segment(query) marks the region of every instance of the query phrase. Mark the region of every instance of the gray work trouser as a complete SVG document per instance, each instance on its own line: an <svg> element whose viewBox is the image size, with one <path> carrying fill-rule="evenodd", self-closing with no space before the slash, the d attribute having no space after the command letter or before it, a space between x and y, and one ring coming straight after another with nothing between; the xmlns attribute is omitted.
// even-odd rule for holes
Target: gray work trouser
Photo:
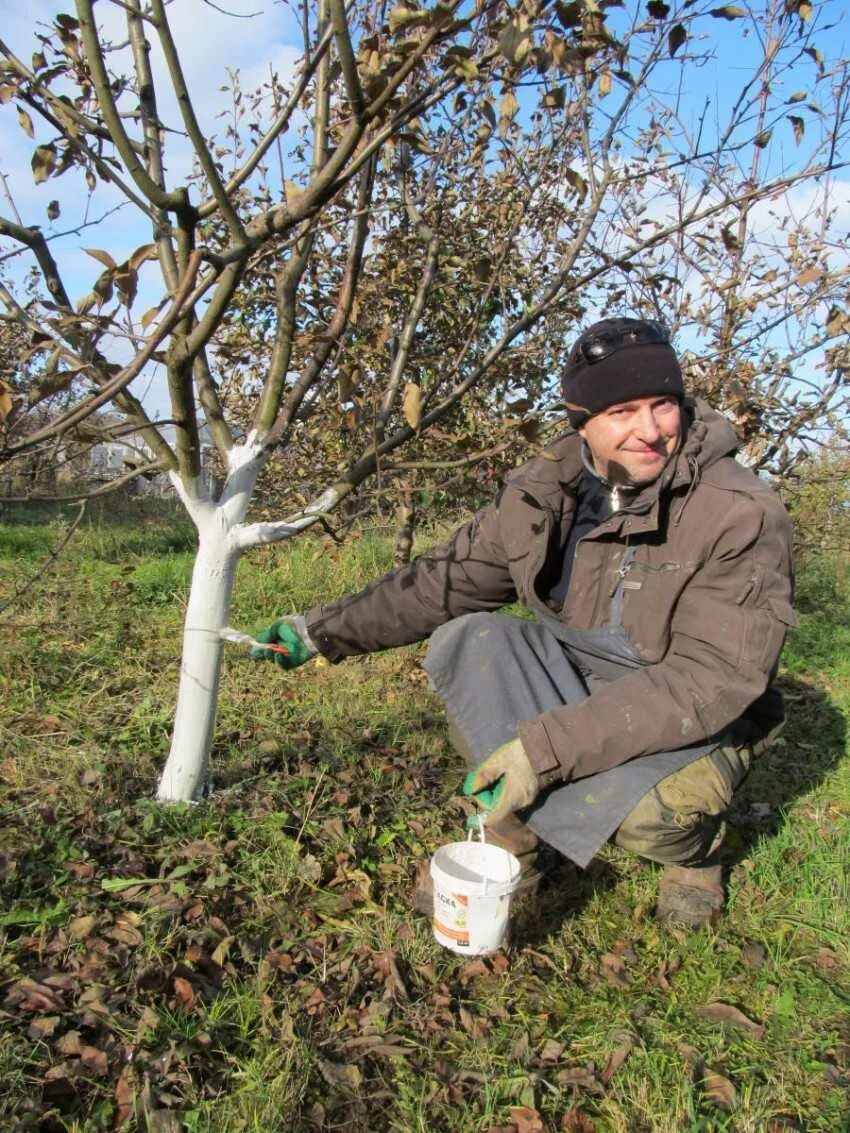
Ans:
<svg viewBox="0 0 850 1133"><path fill-rule="evenodd" d="M692 864L704 859L716 839L724 811L749 770L751 749L730 744L722 737L695 747L640 757L611 770L551 789L522 816L532 831L583 867L607 839L652 860L667 864ZM477 614L463 616L439 628L433 635L424 665L471 762L478 765L492 750L516 736L518 722L535 717L559 705L579 702L592 695L599 682L583 679L560 641L540 623L499 615Z"/></svg>

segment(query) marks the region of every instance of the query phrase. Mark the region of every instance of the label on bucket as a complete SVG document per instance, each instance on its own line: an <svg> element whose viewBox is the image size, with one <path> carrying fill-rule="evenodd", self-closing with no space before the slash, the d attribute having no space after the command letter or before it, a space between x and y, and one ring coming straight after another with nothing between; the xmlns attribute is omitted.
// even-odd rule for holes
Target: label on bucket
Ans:
<svg viewBox="0 0 850 1133"><path fill-rule="evenodd" d="M470 941L468 919L468 897L462 894L446 893L437 889L435 893L435 904L433 926L435 932L440 934L459 947L469 947Z"/></svg>

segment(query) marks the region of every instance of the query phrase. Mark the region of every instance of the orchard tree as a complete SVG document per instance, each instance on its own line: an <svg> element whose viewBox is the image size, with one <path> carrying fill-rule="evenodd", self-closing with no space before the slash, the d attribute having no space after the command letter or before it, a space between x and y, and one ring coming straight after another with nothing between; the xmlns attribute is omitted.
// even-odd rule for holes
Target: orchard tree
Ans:
<svg viewBox="0 0 850 1133"><path fill-rule="evenodd" d="M701 378L729 407L769 393L774 405L792 398L790 360L774 387L757 368L780 332L801 322L821 327L807 349L828 351L829 378L812 377L809 425L836 409L835 372L845 373L847 326L829 307L848 283L830 248L828 177L840 169L847 122L847 68L816 47L818 16L809 0L770 0L747 7L695 2L405 3L395 7L327 0L299 9L303 57L290 80L273 71L256 92L229 74L229 109L214 129L198 115L204 98L189 90L165 0L78 1L75 16L58 14L31 58L4 42L0 99L32 140L31 175L51 195L82 179L91 195L122 201L147 227L143 240L87 251L99 269L81 299L72 293L65 244L15 213L0 220L0 236L33 258L43 280L39 298L0 283L6 323L25 335L24 384L6 406L2 460L14 461L82 428L109 404L167 472L199 534L188 606L172 748L158 789L161 799L196 798L206 783L225 626L237 560L247 548L290 538L333 515L368 480L398 482L409 496L434 467L476 467L546 438L564 346L586 314L635 309L662 316L709 355ZM693 120L686 110L688 84L737 36L748 49L736 96ZM781 256L782 202L802 186L821 194L823 225L795 259ZM263 468L286 480L282 520L248 513ZM140 392L154 364L164 370L170 400L169 429L149 415ZM45 391L66 401L39 427L15 430ZM751 218L772 203L779 213L770 254ZM205 478L200 457L204 433L216 447L221 476ZM140 293L150 295L157 275L158 291L138 321L134 312ZM175 174L187 142L195 165L183 177ZM802 99L786 85L792 73L807 87ZM791 301L790 278L811 302ZM209 5L204 20L230 18ZM68 213L57 195L47 211Z"/></svg>

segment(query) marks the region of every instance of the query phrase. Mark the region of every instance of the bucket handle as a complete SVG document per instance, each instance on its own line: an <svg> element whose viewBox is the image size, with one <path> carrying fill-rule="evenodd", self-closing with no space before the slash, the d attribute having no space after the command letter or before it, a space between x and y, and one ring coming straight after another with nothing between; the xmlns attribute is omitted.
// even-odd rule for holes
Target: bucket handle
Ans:
<svg viewBox="0 0 850 1133"><path fill-rule="evenodd" d="M477 825L479 841L483 844L487 844L486 840L484 816L480 812L477 816ZM468 826L467 842L472 842L475 828L475 824ZM485 875L484 880L484 891L483 896L487 896L490 880Z"/></svg>

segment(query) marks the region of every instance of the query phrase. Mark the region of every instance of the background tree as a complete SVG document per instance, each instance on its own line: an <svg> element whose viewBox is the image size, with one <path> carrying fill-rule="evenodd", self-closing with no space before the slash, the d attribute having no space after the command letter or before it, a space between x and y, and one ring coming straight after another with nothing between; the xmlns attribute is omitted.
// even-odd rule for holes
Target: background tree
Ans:
<svg viewBox="0 0 850 1133"><path fill-rule="evenodd" d="M837 409L848 327L829 307L846 286L846 270L831 262L828 175L838 169L848 118L845 62L824 60L813 40L813 6L805 1L754 5L565 3L403 5L390 9L325 0L301 12L304 58L287 85L273 73L256 93L231 78L231 111L213 139L199 120L163 0L126 0L104 10L125 23L119 32L98 28L91 0L78 0L75 17L59 14L29 65L5 43L1 96L35 144L30 164L37 183L77 177L121 195L144 221L148 234L130 247L88 250L100 269L87 295L74 303L59 260L41 229L14 216L0 220L0 234L33 256L43 279L41 299L0 287L8 324L27 334L24 376L34 390L45 373L66 404L41 427L5 436L2 457L9 462L56 442L112 403L166 471L198 530L198 553L186 615L181 678L172 747L158 790L162 798L192 798L206 782L225 625L237 560L246 548L287 539L331 516L367 480L401 482L409 495L434 466L473 467L546 439L564 346L585 314L630 309L661 314L679 330L679 344L710 348L700 379L730 407L757 405L752 433L787 422L774 455ZM738 94L692 125L684 116L682 91L714 48L712 32L729 24L759 45ZM751 223L755 210L807 184L821 186L821 227L794 259ZM148 414L138 389L154 361L165 371L171 405L168 432ZM281 520L247 513L263 469L284 483ZM800 395L791 362L826 347L827 371ZM184 137L191 143L195 172L172 183L170 154ZM778 329L822 326L793 350L773 359ZM201 473L202 427L217 448L221 474L214 482ZM161 277L157 302L136 322L133 303ZM807 67L803 100L782 84ZM180 121L164 118L163 86L173 92ZM770 146L781 125L792 143Z"/></svg>

